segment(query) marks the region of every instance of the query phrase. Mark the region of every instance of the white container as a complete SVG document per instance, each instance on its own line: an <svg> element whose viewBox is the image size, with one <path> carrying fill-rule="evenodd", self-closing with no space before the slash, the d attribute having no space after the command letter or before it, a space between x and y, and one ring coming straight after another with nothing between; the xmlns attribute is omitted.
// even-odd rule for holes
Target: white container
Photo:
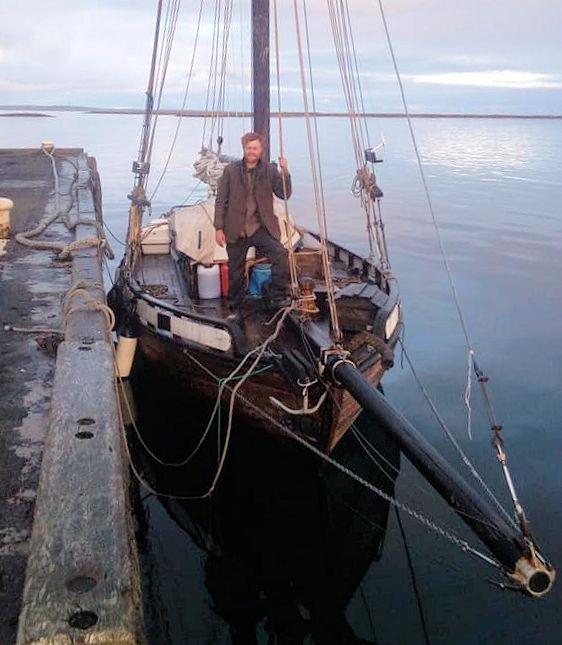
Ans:
<svg viewBox="0 0 562 645"><path fill-rule="evenodd" d="M141 234L141 242L142 252L144 255L159 254L169 254L171 241L169 227L167 219L158 219L142 229Z"/></svg>
<svg viewBox="0 0 562 645"><path fill-rule="evenodd" d="M199 263L197 270L198 290L199 298L204 299L209 299L218 298L221 296L220 275L220 270L218 264L207 266Z"/></svg>
<svg viewBox="0 0 562 645"><path fill-rule="evenodd" d="M5 198L0 198L0 239L8 239L10 236L10 212L14 205L11 199Z"/></svg>

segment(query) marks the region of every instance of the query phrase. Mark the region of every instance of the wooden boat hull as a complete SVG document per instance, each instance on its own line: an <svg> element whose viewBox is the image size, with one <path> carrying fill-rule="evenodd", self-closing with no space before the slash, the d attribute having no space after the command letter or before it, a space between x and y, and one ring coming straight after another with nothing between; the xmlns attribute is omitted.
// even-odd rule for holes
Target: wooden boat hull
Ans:
<svg viewBox="0 0 562 645"><path fill-rule="evenodd" d="M139 339L138 349L152 369L177 382L188 395L215 402L222 382L221 404L228 409L231 388L250 366L249 360L233 381L228 380L246 354L262 344L272 332L274 326L268 322L272 315L260 299L248 302L233 313L224 299L198 300L186 291L190 269L188 262L174 260L170 255L143 256L142 268L137 279L121 271L109 299L117 318L117 328L120 335L126 331ZM253 371L238 389L235 410L238 417L275 436L287 439L290 434L283 429L290 429L326 453L331 453L353 423L361 408L344 389L322 380L318 375L324 352L333 350L325 295L320 288L317 293L318 314L304 315L294 311L288 315L278 335ZM344 337L341 349L350 353L348 357L374 387L378 385L386 369L392 366L393 352L402 328L402 315L396 281L388 276L382 277L378 270L365 260L330 242L330 262L340 272L338 314L344 322Z"/></svg>
<svg viewBox="0 0 562 645"><path fill-rule="evenodd" d="M343 389L329 385L327 396L317 412L310 415L295 416L288 414L270 401L272 396L293 410L302 407L302 397L290 390L284 376L275 369L270 369L249 377L240 388L236 403L236 414L238 418L283 440L292 440L278 425L289 428L327 453L331 452L353 423L360 412L360 408L353 398ZM176 340L163 337L151 329L143 328L139 336L139 351L151 371L158 373L165 379L173 379L190 397L198 397L212 402L217 400L221 379L226 379L238 364L239 360L229 356L211 353L207 349L183 346ZM376 386L386 370L379 355L363 368L363 374ZM229 388L224 388L221 401L224 408L228 408L231 394ZM319 400L311 398L309 406L314 407Z"/></svg>

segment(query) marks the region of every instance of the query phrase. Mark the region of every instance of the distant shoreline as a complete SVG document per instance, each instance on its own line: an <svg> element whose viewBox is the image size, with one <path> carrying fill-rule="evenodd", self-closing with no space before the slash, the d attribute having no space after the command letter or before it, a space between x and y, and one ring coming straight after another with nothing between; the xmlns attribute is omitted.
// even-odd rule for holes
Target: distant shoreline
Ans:
<svg viewBox="0 0 562 645"><path fill-rule="evenodd" d="M15 117L23 117L27 118L31 117L36 118L55 118L51 115L38 112L26 111L17 111L15 112L11 112L0 114L0 117L6 117L4 118Z"/></svg>
<svg viewBox="0 0 562 645"><path fill-rule="evenodd" d="M0 112L9 111L9 114L0 114L0 116L21 117L35 116L40 117L49 117L50 115L36 112L38 110L52 112L79 112L91 114L112 114L143 115L144 109L137 108L100 108L88 106L29 105L7 106L0 105ZM411 118L426 119L503 119L544 120L562 120L562 114L516 114L494 113L484 114L470 113L466 114L458 113L410 113ZM210 113L203 110L185 110L161 109L157 114L169 116L199 118L209 115ZM375 118L405 118L404 113L390 112L367 112L364 116ZM232 111L219 112L220 117L252 117L252 112ZM317 112L312 114L319 117L348 117L347 112ZM304 112L288 111L281 114L287 118L301 118L305 116ZM271 116L277 116L277 112L272 111Z"/></svg>

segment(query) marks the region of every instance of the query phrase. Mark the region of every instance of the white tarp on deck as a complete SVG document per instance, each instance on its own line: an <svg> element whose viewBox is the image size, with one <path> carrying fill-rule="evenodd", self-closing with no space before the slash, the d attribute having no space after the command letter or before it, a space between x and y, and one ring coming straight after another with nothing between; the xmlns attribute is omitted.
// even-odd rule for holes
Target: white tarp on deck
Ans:
<svg viewBox="0 0 562 645"><path fill-rule="evenodd" d="M226 249L218 245L215 240L214 215L214 196L196 205L182 207L174 209L169 219L170 227L174 240L176 249L189 257L195 262L210 264L214 262L227 260ZM279 220L280 227L282 234L282 243L286 244L287 239L285 223L285 207L282 201L274 199L274 211ZM300 240L300 234L289 216L291 239L293 246Z"/></svg>

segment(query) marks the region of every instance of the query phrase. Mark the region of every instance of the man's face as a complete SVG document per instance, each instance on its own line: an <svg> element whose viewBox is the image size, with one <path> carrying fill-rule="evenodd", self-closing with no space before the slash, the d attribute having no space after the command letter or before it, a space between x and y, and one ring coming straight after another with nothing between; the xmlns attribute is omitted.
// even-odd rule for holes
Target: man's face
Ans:
<svg viewBox="0 0 562 645"><path fill-rule="evenodd" d="M263 151L263 147L260 141L258 139L247 142L243 147L244 153L244 158L246 162L250 164L254 164L258 162L261 157Z"/></svg>

